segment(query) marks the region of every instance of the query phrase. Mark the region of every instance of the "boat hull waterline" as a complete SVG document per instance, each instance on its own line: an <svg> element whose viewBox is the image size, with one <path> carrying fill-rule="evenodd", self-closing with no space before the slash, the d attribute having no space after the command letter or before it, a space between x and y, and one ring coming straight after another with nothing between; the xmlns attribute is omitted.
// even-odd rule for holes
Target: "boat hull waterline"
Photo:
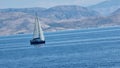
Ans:
<svg viewBox="0 0 120 68"><path fill-rule="evenodd" d="M36 44L45 44L45 41L41 40L38 38L30 40L31 45Z"/></svg>

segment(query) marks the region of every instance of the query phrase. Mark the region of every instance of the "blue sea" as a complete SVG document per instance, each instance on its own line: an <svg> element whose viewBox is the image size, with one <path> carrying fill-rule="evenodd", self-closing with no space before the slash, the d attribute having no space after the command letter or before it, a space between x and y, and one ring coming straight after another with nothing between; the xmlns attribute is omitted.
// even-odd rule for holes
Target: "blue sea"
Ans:
<svg viewBox="0 0 120 68"><path fill-rule="evenodd" d="M15 35L7 36L0 36L0 68L120 68L120 27L108 27L106 28L94 28L90 29L72 30L67 31L49 32L45 32L45 34L46 44L40 45L30 45L30 42L29 42L32 38L32 34Z"/></svg>

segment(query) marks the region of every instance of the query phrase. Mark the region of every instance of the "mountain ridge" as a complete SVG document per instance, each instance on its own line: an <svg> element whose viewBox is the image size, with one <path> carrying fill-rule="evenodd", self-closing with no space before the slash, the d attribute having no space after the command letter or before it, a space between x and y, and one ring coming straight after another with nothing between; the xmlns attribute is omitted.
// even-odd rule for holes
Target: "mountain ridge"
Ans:
<svg viewBox="0 0 120 68"><path fill-rule="evenodd" d="M92 9L98 12L102 12L100 13L104 15L109 15L115 11L116 10L120 8L120 0L115 0L117 1L113 0L108 0L104 1L95 5L89 6L88 8Z"/></svg>
<svg viewBox="0 0 120 68"><path fill-rule="evenodd" d="M34 9L34 10L38 12L39 19L40 19L42 27L44 31L53 31L75 29L88 28L101 27L112 26L119 25L120 21L115 19L119 19L119 15L113 15L116 13L111 14L111 16L102 16L100 13L93 10L90 10L89 8L78 6L55 6L57 7L53 7L46 9L40 10L40 7L39 10L40 11L37 11L39 9ZM5 35L18 34L31 33L33 32L34 20L35 13L31 11L34 11L32 10L29 12L26 11L26 12L19 10L21 11L16 10L18 11L14 11L6 12L8 11L3 12L3 11L1 13L1 10L3 10L5 9L0 9L0 16L1 16L0 19L0 33L1 31L0 35Z"/></svg>

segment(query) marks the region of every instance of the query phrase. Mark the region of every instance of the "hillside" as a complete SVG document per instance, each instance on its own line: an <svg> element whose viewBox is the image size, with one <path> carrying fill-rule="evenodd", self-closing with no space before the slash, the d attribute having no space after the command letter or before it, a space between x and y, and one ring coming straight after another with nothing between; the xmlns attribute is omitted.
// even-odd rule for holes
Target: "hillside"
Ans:
<svg viewBox="0 0 120 68"><path fill-rule="evenodd" d="M59 6L53 7L43 11L43 12L39 14L40 16L40 17L52 19L58 20L67 19L79 19L83 17L89 17L93 16L97 16L100 14L97 12L84 7L78 6L70 5L68 6Z"/></svg>
<svg viewBox="0 0 120 68"><path fill-rule="evenodd" d="M95 5L89 6L89 8L97 11L104 15L109 15L115 11L116 10L120 8L120 0L106 0L106 1L99 3Z"/></svg>
<svg viewBox="0 0 120 68"><path fill-rule="evenodd" d="M38 9L34 8L18 9L0 9L0 21L1 25L0 26L0 31L3 33L0 33L0 35L18 34L25 33L32 33L33 31L34 15L33 13L37 12L40 20L41 20L43 29L45 30L43 31L54 31L59 30L72 29L79 28L81 27L77 25L77 23L80 24L80 22L75 23L74 24L74 20L75 22L88 17L96 17L100 14L98 12L91 10L88 9L84 7L78 6L55 6L57 7L48 8L50 9L36 8ZM69 22L71 23L66 23Z"/></svg>
<svg viewBox="0 0 120 68"><path fill-rule="evenodd" d="M118 9L114 12L113 11L112 15L120 15L120 8Z"/></svg>
<svg viewBox="0 0 120 68"><path fill-rule="evenodd" d="M69 6L60 6L52 7L47 9L43 8L30 8L14 9L15 8L7 9L0 9L0 33L1 31L0 35L5 35L18 34L31 33L33 32L34 20L34 13L37 12L42 25L43 30L46 31L52 31L65 30L69 30L85 28L103 27L110 26L115 26L120 24L119 17L120 19L120 9L117 10L110 15L108 16L103 16L99 13L97 12L84 7L71 5Z"/></svg>
<svg viewBox="0 0 120 68"><path fill-rule="evenodd" d="M27 13L31 15L34 15L36 13L34 12L39 12L40 13L44 10L46 10L46 8L36 7L32 8L12 8L4 9L0 9L1 14L2 13L13 12L20 12Z"/></svg>
<svg viewBox="0 0 120 68"><path fill-rule="evenodd" d="M108 17L111 19L112 19L113 23L117 23L115 24L120 25L120 9L117 10L111 14L112 15Z"/></svg>

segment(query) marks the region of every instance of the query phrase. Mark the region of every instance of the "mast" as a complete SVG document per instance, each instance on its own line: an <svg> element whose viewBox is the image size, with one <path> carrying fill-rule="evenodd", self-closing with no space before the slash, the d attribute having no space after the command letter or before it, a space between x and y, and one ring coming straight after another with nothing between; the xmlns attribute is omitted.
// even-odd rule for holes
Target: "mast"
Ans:
<svg viewBox="0 0 120 68"><path fill-rule="evenodd" d="M38 38L42 41L46 40L45 39L43 33L42 26L41 28L40 22L37 16L37 13L35 19L35 24L34 31L33 38Z"/></svg>
<svg viewBox="0 0 120 68"><path fill-rule="evenodd" d="M37 21L36 16L35 18L34 29L33 38L37 38L39 36L37 35L38 33Z"/></svg>

